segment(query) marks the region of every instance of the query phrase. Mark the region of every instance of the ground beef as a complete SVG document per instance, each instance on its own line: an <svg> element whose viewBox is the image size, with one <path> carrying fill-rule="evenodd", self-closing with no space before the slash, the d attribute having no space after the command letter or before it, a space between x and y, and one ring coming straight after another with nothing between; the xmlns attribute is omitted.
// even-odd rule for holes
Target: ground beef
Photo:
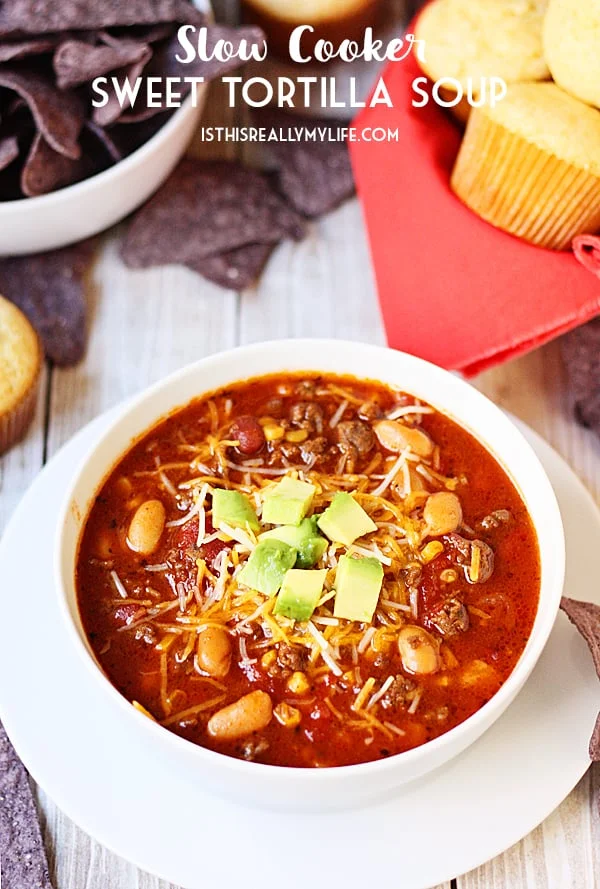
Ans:
<svg viewBox="0 0 600 889"><path fill-rule="evenodd" d="M312 402L301 401L294 404L290 410L290 419L293 424L301 428L307 429L311 433L315 432L320 436L323 431L323 410L319 405Z"/></svg>
<svg viewBox="0 0 600 889"><path fill-rule="evenodd" d="M299 461L301 458L301 453L299 445L283 441L280 445L279 452L288 460L294 463Z"/></svg>
<svg viewBox="0 0 600 889"><path fill-rule="evenodd" d="M263 738L250 738L243 743L239 749L239 753L242 758L248 761L253 761L264 752L269 749L269 744L267 740Z"/></svg>
<svg viewBox="0 0 600 889"><path fill-rule="evenodd" d="M414 682L400 674L395 677L393 682L389 688L380 700L381 706L385 709L392 709L406 706L409 694L415 690L416 686Z"/></svg>
<svg viewBox="0 0 600 889"><path fill-rule="evenodd" d="M452 636L467 630L469 626L469 615L467 610L463 603L457 598L451 598L444 603L440 608L429 616L428 622L439 631L442 635L447 637Z"/></svg>
<svg viewBox="0 0 600 889"><path fill-rule="evenodd" d="M305 649L286 645L280 645L277 654L277 662L281 668L293 671L302 671L306 665L306 653Z"/></svg>
<svg viewBox="0 0 600 889"><path fill-rule="evenodd" d="M358 410L358 414L361 419L368 421L372 421L381 417L382 413L379 405L373 402L366 402L360 406Z"/></svg>
<svg viewBox="0 0 600 889"><path fill-rule="evenodd" d="M484 583L492 576L494 568L494 552L488 544L479 539L469 540L454 532L444 536L445 541L455 563L463 569L466 578L469 583ZM480 552L480 559L479 576L475 579L471 578L470 569L472 561L472 550L475 546Z"/></svg>
<svg viewBox="0 0 600 889"><path fill-rule="evenodd" d="M499 528L501 525L509 522L511 518L511 514L508 510L500 509L494 511L482 519L479 525L483 530L490 530Z"/></svg>
<svg viewBox="0 0 600 889"><path fill-rule="evenodd" d="M340 422L335 428L336 438L340 446L354 448L360 457L366 455L373 447L375 443L375 436L371 427L366 423L359 420Z"/></svg>
<svg viewBox="0 0 600 889"><path fill-rule="evenodd" d="M315 456L317 458L325 453L328 447L327 439L323 436L318 437L306 441L300 445L300 452L304 462L310 462Z"/></svg>

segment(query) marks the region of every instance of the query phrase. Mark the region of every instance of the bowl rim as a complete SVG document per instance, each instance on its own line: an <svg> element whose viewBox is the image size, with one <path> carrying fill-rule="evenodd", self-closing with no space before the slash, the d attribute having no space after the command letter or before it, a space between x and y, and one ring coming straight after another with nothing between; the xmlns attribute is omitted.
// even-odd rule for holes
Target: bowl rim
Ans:
<svg viewBox="0 0 600 889"><path fill-rule="evenodd" d="M179 369L154 383L127 401L75 469L58 514L54 551L55 593L70 636L100 692L111 697L126 718L137 720L137 726L164 748L218 769L226 769L242 778L294 780L320 787L345 777L358 779L393 770L401 763L406 769L447 746L457 746L457 753L469 746L498 718L522 688L543 651L557 616L564 583L565 563L565 536L560 511L552 485L534 450L514 423L497 405L459 376L416 356L387 347L339 339L304 338L300 339L279 339L239 346L212 354ZM517 663L498 691L472 715L443 734L414 748L382 759L347 765L318 768L303 768L244 761L195 744L169 730L140 712L117 690L96 660L75 624L68 602L64 564L65 531L78 485L98 449L112 437L137 409L151 403L162 392L186 377L204 373L247 355L253 356L275 349L282 354L280 372L285 372L287 349L303 350L307 357L306 366L288 372L319 372L318 364L311 356L330 348L361 350L374 356L392 355L426 371L438 381L469 391L471 398L490 410L536 464L548 510L542 527L534 526L539 543L542 537L553 537L553 569L546 586L552 585L553 595L541 610L545 562L542 558L540 596L533 626ZM101 479L94 487L95 493L125 453L151 429L189 403L189 399L173 406L134 434L128 434L128 443L113 463L102 471ZM481 435L429 398L433 406L469 431L496 459L517 487L527 507L527 501L510 471L493 448ZM80 518L75 553L76 558L83 528L90 506L88 501ZM370 379L374 377L339 368L322 372ZM198 391L198 399L213 391L214 387ZM434 764L414 773L420 775L435 768ZM268 369L249 378L278 372ZM235 374L229 382L234 383L245 379ZM460 740L470 735L472 739L460 746ZM226 387L226 381L215 388Z"/></svg>

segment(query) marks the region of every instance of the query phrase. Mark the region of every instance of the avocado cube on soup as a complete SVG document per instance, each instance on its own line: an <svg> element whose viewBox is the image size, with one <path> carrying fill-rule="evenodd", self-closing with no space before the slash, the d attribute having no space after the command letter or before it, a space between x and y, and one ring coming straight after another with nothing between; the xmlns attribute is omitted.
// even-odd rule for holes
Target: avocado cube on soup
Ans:
<svg viewBox="0 0 600 889"><path fill-rule="evenodd" d="M320 535L317 526L317 517L313 516L302 520L298 526L288 525L280 526L259 535L259 540L270 539L275 539L283 541L297 550L296 568L303 569L311 568L321 558L328 546L328 541Z"/></svg>
<svg viewBox="0 0 600 889"><path fill-rule="evenodd" d="M286 477L266 492L263 503L262 520L265 523L281 525L299 525L311 506L315 490L312 484L291 478Z"/></svg>
<svg viewBox="0 0 600 889"><path fill-rule="evenodd" d="M318 521L318 527L330 540L349 546L358 538L366 534L377 530L377 526L356 500L349 494L345 492L338 492L329 507L323 512Z"/></svg>
<svg viewBox="0 0 600 889"><path fill-rule="evenodd" d="M254 508L247 497L240 492L221 489L215 489L212 496L212 519L213 527L218 530L223 522L233 528L250 529L257 532L260 527Z"/></svg>
<svg viewBox="0 0 600 889"><path fill-rule="evenodd" d="M336 593L334 608L334 617L363 622L371 622L378 603L383 580L383 568L378 559L369 557L361 558L345 555L340 557L337 568L335 585Z"/></svg>
<svg viewBox="0 0 600 889"><path fill-rule="evenodd" d="M274 614L280 614L297 621L308 621L320 599L328 569L314 570L289 569L285 575L274 610Z"/></svg>
<svg viewBox="0 0 600 889"><path fill-rule="evenodd" d="M296 549L281 541L274 540L265 540L258 544L252 552L245 565L238 575L238 581L247 586L268 596L273 596L279 591L286 573L295 564L297 553Z"/></svg>

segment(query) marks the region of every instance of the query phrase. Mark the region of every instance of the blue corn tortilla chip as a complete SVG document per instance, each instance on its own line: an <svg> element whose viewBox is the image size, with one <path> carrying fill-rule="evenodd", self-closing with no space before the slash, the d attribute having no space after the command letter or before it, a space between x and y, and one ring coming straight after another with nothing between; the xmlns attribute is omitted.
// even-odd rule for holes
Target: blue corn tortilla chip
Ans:
<svg viewBox="0 0 600 889"><path fill-rule="evenodd" d="M593 603L574 600L567 597L562 597L560 607L582 636L589 647L597 674L600 679L600 606ZM589 752L591 760L595 762L600 761L600 715L599 713L589 744Z"/></svg>
<svg viewBox="0 0 600 889"><path fill-rule="evenodd" d="M258 126L275 129L286 135L302 127L304 132L318 128L320 137L313 141L305 138L301 141L275 141L268 144L276 162L278 183L280 190L297 211L311 218L318 217L332 210L354 194L355 187L347 144L343 141L329 141L330 136L337 133L338 128L347 126L347 122L304 117L269 108L253 112L253 117Z"/></svg>
<svg viewBox="0 0 600 889"><path fill-rule="evenodd" d="M86 177L93 168L92 160L85 155L76 160L54 151L39 132L35 137L21 172L21 189L25 196L32 197L42 195L74 183Z"/></svg>
<svg viewBox="0 0 600 889"><path fill-rule="evenodd" d="M203 77L205 84L241 66L241 61L235 56L243 40L250 45L263 43L264 35L261 29L255 26L248 26L235 28L224 25L211 25L207 32L207 50L210 54L218 41L224 40L231 44L233 57L224 62L216 58L204 61L196 57L188 63L179 62L176 57L183 50L175 34L158 48L146 72L148 76L164 78L173 77L183 78L178 90L183 98L191 91L191 84L183 82L184 77ZM146 94L144 89L131 111L125 111L119 118L120 123L138 123L167 108L165 104L149 108L145 102ZM105 109L96 109L97 113ZM130 81L135 80L130 75Z"/></svg>
<svg viewBox="0 0 600 889"><path fill-rule="evenodd" d="M0 170L4 169L12 163L19 155L19 147L17 138L14 136L8 136L0 138Z"/></svg>
<svg viewBox="0 0 600 889"><path fill-rule="evenodd" d="M85 290L86 277L92 263L96 246L96 239L88 239L71 246L58 250L26 256L0 258L0 292L22 310L40 335L47 357L57 365L64 366L76 364L83 357L86 341L86 313Z"/></svg>
<svg viewBox="0 0 600 889"><path fill-rule="evenodd" d="M584 426L594 431L600 437L600 318L596 318L572 331L561 338L561 348L567 374L571 398L577 420Z"/></svg>
<svg viewBox="0 0 600 889"><path fill-rule="evenodd" d="M81 157L81 150L78 140L85 118L84 104L81 98L73 92L61 93L46 76L31 71L2 67L0 71L0 86L15 92L27 103L38 130L51 147L57 152L73 159Z"/></svg>
<svg viewBox="0 0 600 889"><path fill-rule="evenodd" d="M204 163L188 159L182 162L149 202L135 214L122 243L121 254L128 267L139 268L175 263L195 268L208 257L230 252L252 244L276 244L287 236L298 240L304 235L305 227L301 217L276 194L266 176L237 163L224 161Z"/></svg>
<svg viewBox="0 0 600 889"><path fill-rule="evenodd" d="M104 128L96 124L92 121L86 121L85 128L91 135L96 142L100 145L108 158L115 163L121 160L124 156L124 152L119 148L114 139ZM97 155L97 151L92 148L90 152L95 158Z"/></svg>
<svg viewBox="0 0 600 889"><path fill-rule="evenodd" d="M239 291L245 290L255 284L267 261L274 247L269 244L250 244L235 250L203 258L195 263L188 266L207 279L224 288Z"/></svg>
<svg viewBox="0 0 600 889"><path fill-rule="evenodd" d="M0 8L0 36L11 36L23 34L41 34L71 30L89 30L134 25L153 25L165 22L174 22L201 25L205 23L205 16L186 0L104 0L12 0L6 0Z"/></svg>
<svg viewBox="0 0 600 889"><path fill-rule="evenodd" d="M4 43L0 44L0 62L14 61L25 58L29 56L34 56L50 52L54 49L60 38L55 35L48 35L44 37L35 37L30 39Z"/></svg>
<svg viewBox="0 0 600 889"><path fill-rule="evenodd" d="M129 106L129 103L120 104L114 84L106 87L109 98L104 106L92 109L92 121L100 126L108 126L121 118ZM144 53L140 55L138 59L113 74L113 76L118 77L121 85L127 80L132 84L141 76L144 69L152 55L152 51L149 46L145 46Z"/></svg>
<svg viewBox="0 0 600 889"><path fill-rule="evenodd" d="M129 40L114 41L112 45L93 46L83 40L66 40L57 47L53 57L53 66L56 76L57 87L62 90L78 86L91 81L97 77L125 67L142 60L147 63L152 54L148 45Z"/></svg>
<svg viewBox="0 0 600 889"><path fill-rule="evenodd" d="M53 889L36 808L30 787L28 773L16 753L0 722L0 856L3 889Z"/></svg>

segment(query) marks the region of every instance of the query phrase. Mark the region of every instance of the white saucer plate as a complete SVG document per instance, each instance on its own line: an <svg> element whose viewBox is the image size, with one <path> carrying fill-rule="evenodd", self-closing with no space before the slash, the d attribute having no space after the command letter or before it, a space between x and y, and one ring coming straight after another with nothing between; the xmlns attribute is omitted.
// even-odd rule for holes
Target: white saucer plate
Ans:
<svg viewBox="0 0 600 889"><path fill-rule="evenodd" d="M110 849L148 871L189 889L230 889L243 885L251 889L305 889L307 881L318 887L343 885L347 889L425 889L469 870L494 857L529 833L561 803L589 767L587 747L599 705L598 683L586 646L561 613L542 657L523 691L493 727L464 753L434 773L396 791L394 797L376 805L341 812L295 815L243 807L209 794L195 774L184 773L177 763L156 761L147 754L137 736L123 730L106 698L93 712L87 705L90 678L64 629L52 578L52 561L57 510L73 469L110 419L106 414L81 431L42 471L16 511L0 544L0 589L3 637L0 649L0 715L11 740L35 780L73 821ZM536 434L523 428L549 474L560 504L567 537L567 595L580 599L600 600L600 515L591 497L563 460Z"/></svg>

